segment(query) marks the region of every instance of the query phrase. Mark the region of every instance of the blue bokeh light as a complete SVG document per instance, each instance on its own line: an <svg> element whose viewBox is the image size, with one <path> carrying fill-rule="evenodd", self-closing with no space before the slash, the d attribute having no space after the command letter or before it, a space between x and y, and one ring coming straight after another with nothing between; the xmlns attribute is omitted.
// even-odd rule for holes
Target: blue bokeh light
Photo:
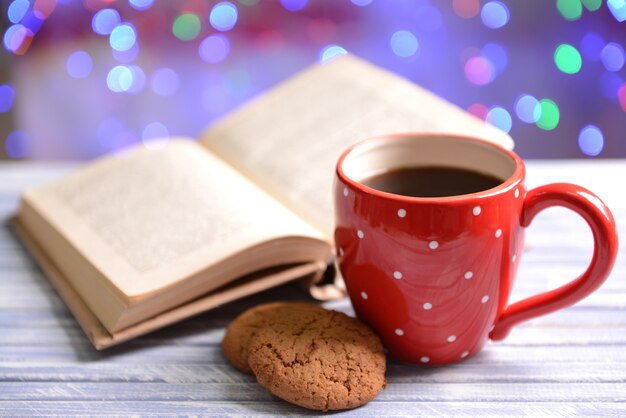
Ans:
<svg viewBox="0 0 626 418"><path fill-rule="evenodd" d="M121 65L115 67L110 70L107 76L107 85L110 90L117 93L124 92L128 91L131 87L133 83L133 73L129 67Z"/></svg>
<svg viewBox="0 0 626 418"><path fill-rule="evenodd" d="M607 0L607 5L611 13L618 22L622 22L626 21L626 0Z"/></svg>
<svg viewBox="0 0 626 418"><path fill-rule="evenodd" d="M161 149L165 147L169 141L169 131L165 125L157 121L147 124L142 131L142 142L145 147L149 149L154 150Z"/></svg>
<svg viewBox="0 0 626 418"><path fill-rule="evenodd" d="M508 23L510 16L510 12L506 5L498 1L489 1L483 5L480 15L482 21L484 25L492 29L498 29L504 26Z"/></svg>
<svg viewBox="0 0 626 418"><path fill-rule="evenodd" d="M308 0L280 0L280 2L284 8L290 11L295 12L299 11L305 8L308 2Z"/></svg>
<svg viewBox="0 0 626 418"><path fill-rule="evenodd" d="M414 34L408 31L404 30L400 30L393 34L390 40L390 45L392 50L397 56L405 58L411 57L417 53L419 48L419 43L417 39Z"/></svg>
<svg viewBox="0 0 626 418"><path fill-rule="evenodd" d="M227 31L233 28L237 22L238 16L238 12L237 7L233 4L229 2L218 2L212 9L209 16L209 19L211 26L220 31Z"/></svg>
<svg viewBox="0 0 626 418"><path fill-rule="evenodd" d="M207 73L207 84L202 92L202 107L208 112L212 114L221 114L224 110L228 108L231 99L231 95L221 73Z"/></svg>
<svg viewBox="0 0 626 418"><path fill-rule="evenodd" d="M534 96L527 94L521 94L515 101L515 112L518 118L522 121L529 124L533 124L537 122L541 116L541 106L538 100Z"/></svg>
<svg viewBox="0 0 626 418"><path fill-rule="evenodd" d="M129 2L130 6L137 10L146 10L150 8L153 4L155 0L129 0Z"/></svg>
<svg viewBox="0 0 626 418"><path fill-rule="evenodd" d="M153 74L150 81L150 86L153 91L157 94L161 96L170 96L175 94L178 90L180 84L180 80L178 75L173 69L169 68L158 68Z"/></svg>
<svg viewBox="0 0 626 418"><path fill-rule="evenodd" d="M7 84L2 84L0 87L0 112L6 112L10 111L13 105L15 98L15 91L11 85Z"/></svg>
<svg viewBox="0 0 626 418"><path fill-rule="evenodd" d="M38 16L33 10L29 10L24 17L21 22L25 27L31 30L33 34L36 34L40 29L43 24L44 20Z"/></svg>
<svg viewBox="0 0 626 418"><path fill-rule="evenodd" d="M600 88L601 93L607 98L613 101L618 101L618 94L619 90L624 82L622 78L614 72L609 72L607 71L602 74L598 80Z"/></svg>
<svg viewBox="0 0 626 418"><path fill-rule="evenodd" d="M143 91L146 85L147 81L146 76L142 68L137 65L131 65L128 67L132 74L132 82L130 86L127 91L128 93L137 94Z"/></svg>
<svg viewBox="0 0 626 418"><path fill-rule="evenodd" d="M600 154L604 147L604 138L602 133L600 129L596 126L591 124L584 127L580 132L578 138L578 143L579 147L584 154L590 156L596 156Z"/></svg>
<svg viewBox="0 0 626 418"><path fill-rule="evenodd" d="M142 140L148 140L165 137L169 136L169 132L166 126L160 122L154 121L156 122L151 122L147 124L144 128L142 132Z"/></svg>
<svg viewBox="0 0 626 418"><path fill-rule="evenodd" d="M333 58L338 56L345 55L348 53L346 49L338 45L332 44L326 46L322 49L320 53L319 58L321 62L325 62Z"/></svg>
<svg viewBox="0 0 626 418"><path fill-rule="evenodd" d="M114 117L109 117L111 118L104 119L99 125L97 129L97 136L99 144L105 149L108 150L115 148L116 142L116 138L126 130L122 122L118 119Z"/></svg>
<svg viewBox="0 0 626 418"><path fill-rule="evenodd" d="M251 82L250 73L243 68L235 68L227 73L225 78L226 88L229 93L233 96L238 97L245 97L250 90Z"/></svg>
<svg viewBox="0 0 626 418"><path fill-rule="evenodd" d="M92 21L92 28L95 33L102 35L109 35L113 30L116 26L120 24L121 20L120 16L117 10L111 9L101 9L93 16Z"/></svg>
<svg viewBox="0 0 626 418"><path fill-rule="evenodd" d="M136 32L134 26L128 23L124 23L115 27L111 32L109 41L111 46L114 50L121 51L126 51L132 48L136 41Z"/></svg>
<svg viewBox="0 0 626 418"><path fill-rule="evenodd" d="M104 120L98 125L97 134L98 142L102 149L109 152L112 151L116 152L126 146L135 143L137 139L135 133L131 130L124 126L123 122L119 119L115 117L110 117Z"/></svg>
<svg viewBox="0 0 626 418"><path fill-rule="evenodd" d="M14 53L18 51L27 37L32 36L32 32L22 24L14 24L7 29L4 35L3 40L4 45L7 50Z"/></svg>
<svg viewBox="0 0 626 418"><path fill-rule="evenodd" d="M600 61L601 57L601 52L605 45L603 38L595 32L588 32L582 39L580 46L581 52L584 58L590 61Z"/></svg>
<svg viewBox="0 0 626 418"><path fill-rule="evenodd" d="M112 49L112 54L116 61L123 63L129 63L135 60L139 53L139 47L136 42L131 48L125 51L119 51Z"/></svg>
<svg viewBox="0 0 626 418"><path fill-rule="evenodd" d="M226 36L219 34L209 36L202 41L199 46L198 53L202 60L208 63L217 63L223 61L228 57L230 50L230 42Z"/></svg>
<svg viewBox="0 0 626 418"><path fill-rule="evenodd" d="M426 6L419 7L417 11L416 10L415 22L420 31L429 32L433 32L437 30L441 27L443 23L443 19L441 13L438 8L430 5L424 5Z"/></svg>
<svg viewBox="0 0 626 418"><path fill-rule="evenodd" d="M372 3L373 0L351 0L351 4L352 2L354 5L363 7L368 5Z"/></svg>
<svg viewBox="0 0 626 418"><path fill-rule="evenodd" d="M507 68L508 64L508 54L506 48L500 44L495 42L490 42L483 47L481 51L481 55L489 60L493 66L497 74L501 73Z"/></svg>
<svg viewBox="0 0 626 418"><path fill-rule="evenodd" d="M74 52L70 54L66 62L66 70L69 75L74 78L85 78L90 74L93 67L93 62L89 54L84 51L80 50Z"/></svg>
<svg viewBox="0 0 626 418"><path fill-rule="evenodd" d="M490 109L487 113L486 117L486 121L492 125L507 133L511 130L512 126L512 119L508 111L501 107L495 106Z"/></svg>
<svg viewBox="0 0 626 418"><path fill-rule="evenodd" d="M14 0L9 6L7 10L7 15L9 19L12 23L19 23L24 17L30 6L29 0Z"/></svg>
<svg viewBox="0 0 626 418"><path fill-rule="evenodd" d="M604 66L607 70L615 72L621 70L624 65L626 59L625 54L623 47L619 43L611 42L604 46L601 52L601 59Z"/></svg>
<svg viewBox="0 0 626 418"><path fill-rule="evenodd" d="M31 146L30 139L26 133L22 130L13 130L6 138L5 143L5 150L7 154L10 158L17 159L23 158L27 157Z"/></svg>

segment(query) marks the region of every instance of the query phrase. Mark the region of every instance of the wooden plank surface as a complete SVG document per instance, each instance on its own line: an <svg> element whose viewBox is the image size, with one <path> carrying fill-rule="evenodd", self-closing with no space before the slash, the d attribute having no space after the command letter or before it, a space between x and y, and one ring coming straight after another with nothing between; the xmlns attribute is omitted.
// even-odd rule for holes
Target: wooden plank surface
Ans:
<svg viewBox="0 0 626 418"><path fill-rule="evenodd" d="M0 415L186 415L236 416L317 415L277 399L260 387L252 376L239 373L227 363L219 347L228 322L246 308L265 301L306 298L295 287L285 286L226 306L103 352L94 350L59 297L5 225L8 218L15 210L22 189L52 180L74 169L76 164L1 163L0 168ZM391 360L388 365L388 386L375 400L361 408L336 414L343 416L547 416L626 416L626 257L621 249L613 274L601 289L578 305L518 326L503 343L491 343L474 358L449 367L429 368L401 364ZM583 271L591 256L591 235L584 221L563 209L549 209L536 218L527 233L527 242L513 296L515 300L560 285ZM626 236L626 197L620 179L626 178L626 160L590 161L533 161L528 163L528 186L555 181L576 182L596 192L613 209L621 236ZM326 303L327 307L353 314L348 300Z"/></svg>

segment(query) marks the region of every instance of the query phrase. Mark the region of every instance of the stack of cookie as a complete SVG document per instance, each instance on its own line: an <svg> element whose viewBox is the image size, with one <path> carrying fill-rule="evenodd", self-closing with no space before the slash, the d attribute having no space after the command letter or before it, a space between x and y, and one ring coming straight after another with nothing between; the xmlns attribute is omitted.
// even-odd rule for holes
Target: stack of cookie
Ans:
<svg viewBox="0 0 626 418"><path fill-rule="evenodd" d="M254 373L259 383L275 395L289 402L311 409L327 411L353 408L364 404L373 399L385 384L386 361L380 339L363 323L342 313L328 310L313 304L277 302L258 306L239 315L229 326L223 341L223 350L226 357L236 368L245 373Z"/></svg>

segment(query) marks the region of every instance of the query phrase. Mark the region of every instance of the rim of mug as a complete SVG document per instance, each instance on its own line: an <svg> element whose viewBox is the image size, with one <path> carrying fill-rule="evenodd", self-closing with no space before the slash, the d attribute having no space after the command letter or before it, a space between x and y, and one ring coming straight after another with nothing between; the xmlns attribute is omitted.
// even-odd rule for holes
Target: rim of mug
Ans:
<svg viewBox="0 0 626 418"><path fill-rule="evenodd" d="M352 187L362 192L382 198L391 199L407 202L457 202L472 198L484 198L501 194L509 191L521 183L525 176L525 166L522 159L514 152L496 143L477 137L455 133L435 132L422 132L418 133L404 132L370 137L349 146L340 156L336 165L336 174L338 178ZM343 170L344 160L354 151L370 142L384 140L396 140L400 138L412 138L432 138L443 137L451 139L474 142L491 147L511 158L515 164L515 169L510 176L496 187L472 193L459 195L439 197L420 197L403 195L382 191L368 186L347 176Z"/></svg>

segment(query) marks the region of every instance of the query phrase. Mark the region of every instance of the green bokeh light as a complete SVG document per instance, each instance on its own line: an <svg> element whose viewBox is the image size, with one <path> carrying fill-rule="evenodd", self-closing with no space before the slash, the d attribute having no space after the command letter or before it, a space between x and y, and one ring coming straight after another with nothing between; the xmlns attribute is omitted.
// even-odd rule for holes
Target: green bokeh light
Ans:
<svg viewBox="0 0 626 418"><path fill-rule="evenodd" d="M244 5L247 6L253 6L259 3L260 0L238 0L239 3Z"/></svg>
<svg viewBox="0 0 626 418"><path fill-rule="evenodd" d="M582 7L581 0L557 0L557 9L566 20L572 21L580 19L582 12Z"/></svg>
<svg viewBox="0 0 626 418"><path fill-rule="evenodd" d="M198 16L192 13L185 13L178 16L174 21L172 27L172 31L175 37L181 40L185 41L189 41L195 39L199 34L201 30L201 24L200 20Z"/></svg>
<svg viewBox="0 0 626 418"><path fill-rule="evenodd" d="M540 129L546 130L552 130L556 128L559 122L560 116L560 112L558 107L555 102L549 99L541 99L539 103L541 108L541 115L536 124Z"/></svg>
<svg viewBox="0 0 626 418"><path fill-rule="evenodd" d="M582 0L583 5L591 12L596 11L600 8L602 4L602 0Z"/></svg>
<svg viewBox="0 0 626 418"><path fill-rule="evenodd" d="M582 64L582 58L579 52L576 48L571 45L567 44L560 44L556 49L554 55L554 60L556 65L559 70L567 74L574 74L579 72L581 68Z"/></svg>

